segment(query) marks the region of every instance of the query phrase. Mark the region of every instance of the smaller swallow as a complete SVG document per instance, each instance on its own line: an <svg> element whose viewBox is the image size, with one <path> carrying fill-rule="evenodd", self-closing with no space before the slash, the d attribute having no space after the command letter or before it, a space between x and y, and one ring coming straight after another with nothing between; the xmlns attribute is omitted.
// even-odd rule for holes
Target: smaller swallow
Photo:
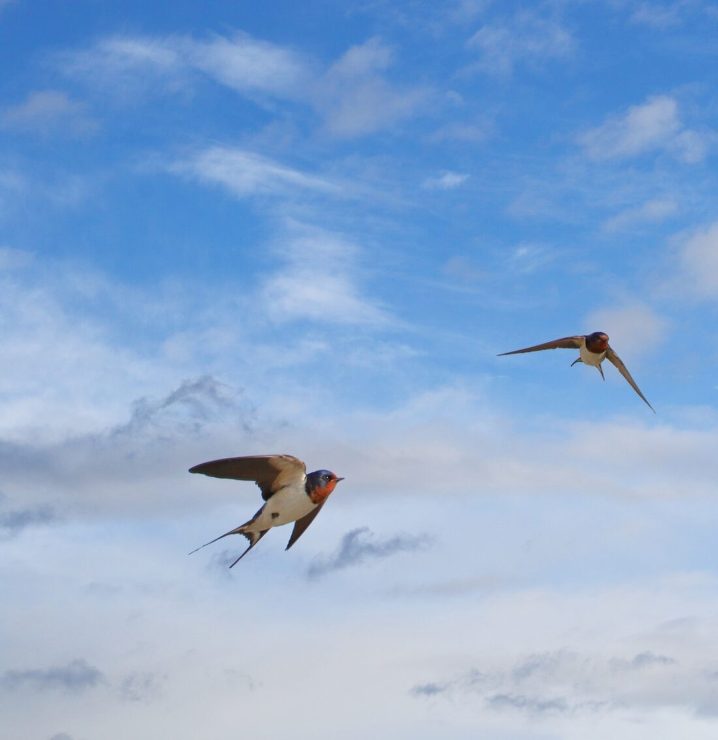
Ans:
<svg viewBox="0 0 718 740"><path fill-rule="evenodd" d="M609 336L603 332L594 332L590 334L566 337L521 349L499 354L501 356L559 348L578 349L581 355L570 365L572 366L579 362L596 367L605 381L605 378L601 364L607 358L619 371L641 399L655 412L653 408L641 391L621 359L609 345Z"/></svg>
<svg viewBox="0 0 718 740"><path fill-rule="evenodd" d="M271 528L294 522L294 528L286 547L287 551L299 538L313 521L339 481L344 479L327 470L319 470L306 474L306 464L294 456L282 454L226 458L203 463L190 468L189 473L199 473L213 477L253 481L259 486L264 504L249 521L195 549L190 554L229 535L241 534L251 543L229 567L233 566L247 554Z"/></svg>

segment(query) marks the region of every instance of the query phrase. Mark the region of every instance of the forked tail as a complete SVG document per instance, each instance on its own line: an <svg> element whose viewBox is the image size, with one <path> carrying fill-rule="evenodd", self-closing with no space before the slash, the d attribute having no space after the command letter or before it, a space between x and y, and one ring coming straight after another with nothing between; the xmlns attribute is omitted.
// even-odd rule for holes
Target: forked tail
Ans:
<svg viewBox="0 0 718 740"><path fill-rule="evenodd" d="M239 534L245 537L250 543L246 550L242 552L240 556L228 567L232 568L240 560L258 543L268 530L259 531L259 532L245 529L255 520L253 519L230 531L223 534L188 553L190 555L219 540L230 535Z"/></svg>

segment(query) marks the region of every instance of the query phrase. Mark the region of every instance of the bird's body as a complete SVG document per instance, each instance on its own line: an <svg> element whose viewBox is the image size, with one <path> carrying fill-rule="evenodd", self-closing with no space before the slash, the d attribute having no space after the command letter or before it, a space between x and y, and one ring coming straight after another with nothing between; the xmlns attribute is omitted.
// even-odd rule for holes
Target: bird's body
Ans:
<svg viewBox="0 0 718 740"><path fill-rule="evenodd" d="M653 408L641 391L621 359L609 345L609 336L603 332L594 332L588 335L577 335L558 339L532 346L500 354L499 356L524 353L561 348L579 350L579 357L571 364L582 363L595 367L604 378L602 363L606 358L615 366L641 399L655 412Z"/></svg>
<svg viewBox="0 0 718 740"><path fill-rule="evenodd" d="M251 525L252 529L259 531L286 524L297 520L310 513L317 506L307 494L304 480L301 485L291 486L286 486L272 496L261 508L247 526Z"/></svg>
<svg viewBox="0 0 718 740"><path fill-rule="evenodd" d="M291 455L263 455L220 459L197 465L189 470L193 473L200 473L214 477L255 481L260 488L265 503L249 521L196 549L200 549L230 534L241 534L249 540L249 546L229 567L234 566L271 528L294 522L295 526L286 549L291 547L311 523L339 481L343 480L330 471L320 470L307 474L305 463Z"/></svg>
<svg viewBox="0 0 718 740"><path fill-rule="evenodd" d="M583 341L579 348L579 359L585 364L600 368L601 364L606 357L606 351L593 351L586 346L585 338L582 337Z"/></svg>

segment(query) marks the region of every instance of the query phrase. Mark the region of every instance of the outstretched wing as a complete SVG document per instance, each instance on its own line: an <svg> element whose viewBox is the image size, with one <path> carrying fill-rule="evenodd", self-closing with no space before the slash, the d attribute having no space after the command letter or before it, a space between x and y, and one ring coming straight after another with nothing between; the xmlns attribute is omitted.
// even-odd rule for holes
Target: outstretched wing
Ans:
<svg viewBox="0 0 718 740"><path fill-rule="evenodd" d="M655 414L655 411L643 394L620 358L609 345L609 347L606 352L606 358L615 366L638 395L651 409Z"/></svg>
<svg viewBox="0 0 718 740"><path fill-rule="evenodd" d="M295 521L293 530L285 550L289 550L292 546L307 529L318 514L325 502L323 502L303 517Z"/></svg>
<svg viewBox="0 0 718 740"><path fill-rule="evenodd" d="M579 349L585 336L579 335L580 336L565 337L525 348L499 354L498 356L508 355L560 348L572 349Z"/></svg>
<svg viewBox="0 0 718 740"><path fill-rule="evenodd" d="M294 456L281 454L282 455L270 455L235 457L205 462L190 468L189 473L199 473L213 477L241 480L255 481L260 488L264 501L268 500L276 491L288 485L303 481L306 474L306 464Z"/></svg>

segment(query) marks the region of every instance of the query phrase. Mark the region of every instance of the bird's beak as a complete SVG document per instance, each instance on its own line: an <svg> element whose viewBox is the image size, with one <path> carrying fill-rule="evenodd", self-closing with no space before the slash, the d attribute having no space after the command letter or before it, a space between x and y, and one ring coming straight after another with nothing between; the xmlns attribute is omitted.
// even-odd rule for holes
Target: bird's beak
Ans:
<svg viewBox="0 0 718 740"><path fill-rule="evenodd" d="M344 477L337 477L336 480L337 483L345 479Z"/></svg>

